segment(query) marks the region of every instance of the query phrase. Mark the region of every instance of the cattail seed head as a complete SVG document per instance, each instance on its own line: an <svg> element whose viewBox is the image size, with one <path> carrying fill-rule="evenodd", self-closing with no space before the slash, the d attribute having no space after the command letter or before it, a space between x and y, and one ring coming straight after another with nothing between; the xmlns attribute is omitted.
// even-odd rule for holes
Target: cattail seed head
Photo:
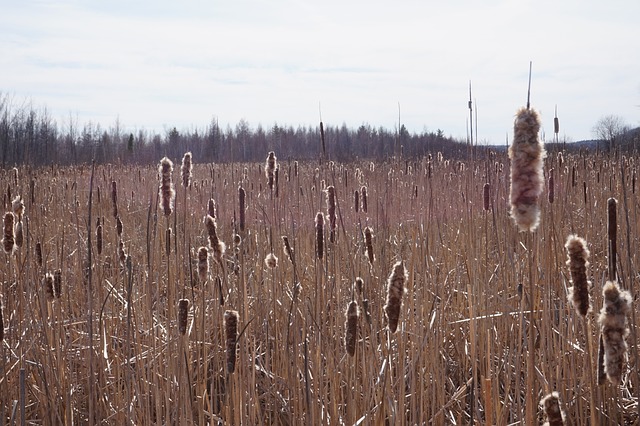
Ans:
<svg viewBox="0 0 640 426"><path fill-rule="evenodd" d="M375 259L372 242L372 230L370 227L366 227L364 231L365 245L365 251L370 264L372 265Z"/></svg>
<svg viewBox="0 0 640 426"><path fill-rule="evenodd" d="M336 195L334 186L329 186L326 188L327 198L327 212L329 221L330 239L331 243L335 242L336 216Z"/></svg>
<svg viewBox="0 0 640 426"><path fill-rule="evenodd" d="M244 189L241 185L238 189L239 209L239 228L241 232L244 232L245 228L245 212L246 208L245 204L246 200L246 194Z"/></svg>
<svg viewBox="0 0 640 426"><path fill-rule="evenodd" d="M345 316L345 345L346 351L350 356L354 356L356 347L357 331L357 327L359 316L359 310L358 305L356 301L351 301L348 305Z"/></svg>
<svg viewBox="0 0 640 426"><path fill-rule="evenodd" d="M15 246L19 248L23 246L24 239L23 232L23 223L22 221L18 221L15 228Z"/></svg>
<svg viewBox="0 0 640 426"><path fill-rule="evenodd" d="M212 251L214 259L222 266L223 264L223 256L225 252L226 248L224 242L220 241L217 235L217 225L215 220L212 216L207 215L205 219L205 226L207 230L209 241L209 245Z"/></svg>
<svg viewBox="0 0 640 426"><path fill-rule="evenodd" d="M165 248L166 256L168 257L171 253L171 244L172 230L171 228L167 228L165 232Z"/></svg>
<svg viewBox="0 0 640 426"><path fill-rule="evenodd" d="M570 235L567 239L565 246L568 256L567 264L569 267L573 286L569 288L569 297L577 313L582 316L586 316L590 308L588 288L589 284L587 277L586 269L589 264L588 260L590 253L585 240L575 235Z"/></svg>
<svg viewBox="0 0 640 426"><path fill-rule="evenodd" d="M407 272L403 261L398 261L393 265L391 273L388 280L386 305L385 303L384 310L388 320L388 328L391 333L395 333L398 325L403 295L404 293L404 285L407 279Z"/></svg>
<svg viewBox="0 0 640 426"><path fill-rule="evenodd" d="M608 213L607 219L608 241L608 248L609 258L608 260L609 280L616 280L617 251L617 200L614 198L609 198L607 203Z"/></svg>
<svg viewBox="0 0 640 426"><path fill-rule="evenodd" d="M60 298L62 294L62 273L60 269L54 270L53 281L55 297Z"/></svg>
<svg viewBox="0 0 640 426"><path fill-rule="evenodd" d="M559 395L556 391L546 396L540 401L540 405L543 409L546 415L547 421L543 426L560 426L564 425L565 413L561 410Z"/></svg>
<svg viewBox="0 0 640 426"><path fill-rule="evenodd" d="M117 185L116 181L112 181L111 196L112 203L113 217L116 218L118 217L117 196Z"/></svg>
<svg viewBox="0 0 640 426"><path fill-rule="evenodd" d="M550 169L549 171L548 186L548 200L551 205L554 201L555 199L555 192L554 173L554 169Z"/></svg>
<svg viewBox="0 0 640 426"><path fill-rule="evenodd" d="M160 162L158 169L161 181L159 190L161 195L160 200L160 206L163 210L165 216L170 216L173 210L175 195L175 191L173 187L172 177L173 169L173 162L165 156Z"/></svg>
<svg viewBox="0 0 640 426"><path fill-rule="evenodd" d="M265 172L270 190L273 191L274 189L275 176L275 172L277 168L277 159L274 152L270 151L267 157L265 167Z"/></svg>
<svg viewBox="0 0 640 426"><path fill-rule="evenodd" d="M271 269L277 267L278 262L278 258L273 253L269 253L265 258L264 262L267 267Z"/></svg>
<svg viewBox="0 0 640 426"><path fill-rule="evenodd" d="M204 283L207 281L209 273L209 255L207 247L202 246L198 250L198 275L200 283Z"/></svg>
<svg viewBox="0 0 640 426"><path fill-rule="evenodd" d="M96 241L97 251L98 255L101 255L103 248L103 228L101 224L98 224L97 228L96 229Z"/></svg>
<svg viewBox="0 0 640 426"><path fill-rule="evenodd" d="M42 267L43 262L42 251L41 243L39 242L37 242L35 248L36 261L39 267Z"/></svg>
<svg viewBox="0 0 640 426"><path fill-rule="evenodd" d="M186 152L183 157L181 167L181 171L182 183L183 187L187 188L191 185L192 165L192 152Z"/></svg>
<svg viewBox="0 0 640 426"><path fill-rule="evenodd" d="M178 329L179 333L183 336L186 334L187 326L187 322L189 303L189 299L180 299L178 303Z"/></svg>
<svg viewBox="0 0 640 426"><path fill-rule="evenodd" d="M24 211L24 204L20 196L18 194L12 201L12 210L17 219L18 223L19 222L23 219L22 218Z"/></svg>
<svg viewBox="0 0 640 426"><path fill-rule="evenodd" d="M315 220L316 238L316 250L318 258L321 259L323 258L324 248L324 216L321 212L317 212Z"/></svg>
<svg viewBox="0 0 640 426"><path fill-rule="evenodd" d="M214 199L210 198L208 202L208 210L207 208L208 215L215 219L216 217L216 212L215 203Z"/></svg>
<svg viewBox="0 0 640 426"><path fill-rule="evenodd" d="M14 222L15 218L13 212L6 212L4 218L4 230L3 245L5 253L9 254L13 254L15 247Z"/></svg>
<svg viewBox="0 0 640 426"><path fill-rule="evenodd" d="M360 193L361 191L362 208L362 212L367 213L368 208L367 195L367 189L364 185L363 187L362 185Z"/></svg>
<svg viewBox="0 0 640 426"><path fill-rule="evenodd" d="M621 290L615 281L607 281L603 288L604 303L598 318L598 322L601 328L604 348L604 360L605 372L609 381L615 385L620 385L622 378L624 361L627 350L627 345L625 339L629 332L627 325L627 315L631 308L631 303L632 299L629 292Z"/></svg>
<svg viewBox="0 0 640 426"><path fill-rule="evenodd" d="M509 157L511 161L511 186L510 193L511 215L521 231L533 231L538 227L540 215L539 199L544 187L543 170L543 163L546 153L538 137L540 126L539 114L533 109L522 108L517 112L514 124L514 137L513 142L509 149Z"/></svg>
<svg viewBox="0 0 640 426"><path fill-rule="evenodd" d="M122 238L123 228L123 224L119 216L116 219L116 229L118 238Z"/></svg>
<svg viewBox="0 0 640 426"><path fill-rule="evenodd" d="M226 352L227 372L231 374L235 371L237 338L238 316L238 312L233 310L227 310L224 314L224 328L226 343Z"/></svg>
<svg viewBox="0 0 640 426"><path fill-rule="evenodd" d="M0 297L0 344L3 342L4 338L4 328L3 309L2 300Z"/></svg>
<svg viewBox="0 0 640 426"><path fill-rule="evenodd" d="M359 192L360 191L356 190L354 192L354 209L357 214L359 211L359 207L360 203L359 198Z"/></svg>
<svg viewBox="0 0 640 426"><path fill-rule="evenodd" d="M483 210L488 211L490 207L490 185L489 183L485 183L483 187Z"/></svg>
<svg viewBox="0 0 640 426"><path fill-rule="evenodd" d="M121 239L118 244L118 248L117 251L119 260L122 266L124 266L126 261L127 255L125 249L124 243Z"/></svg>
<svg viewBox="0 0 640 426"><path fill-rule="evenodd" d="M364 285L364 281L361 277L357 277L355 280L355 285L357 293L362 297L363 295Z"/></svg>
<svg viewBox="0 0 640 426"><path fill-rule="evenodd" d="M287 236L282 236L283 245L284 251L287 256L292 264L295 265L294 251L293 250L290 244Z"/></svg>
<svg viewBox="0 0 640 426"><path fill-rule="evenodd" d="M49 302L53 302L55 297L54 288L54 281L53 277L50 273L46 273L42 281L42 286L44 290L46 299Z"/></svg>

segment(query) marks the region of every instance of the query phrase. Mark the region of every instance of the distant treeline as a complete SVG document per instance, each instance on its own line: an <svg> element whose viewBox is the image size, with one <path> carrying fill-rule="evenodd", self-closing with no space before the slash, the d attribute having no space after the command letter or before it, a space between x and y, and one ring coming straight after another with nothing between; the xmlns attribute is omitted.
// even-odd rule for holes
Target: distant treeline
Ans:
<svg viewBox="0 0 640 426"><path fill-rule="evenodd" d="M36 166L56 164L63 165L88 163L94 160L99 163L145 164L154 163L165 155L171 158L180 158L185 151L191 151L198 162L245 162L264 161L268 151L275 151L280 159L291 158L299 160L326 159L341 161L356 159L384 160L394 155L401 155L406 158L415 158L440 151L448 154L463 153L467 150L466 145L446 136L442 130L411 135L402 124L399 129L375 128L365 123L356 129L348 128L344 123L340 126L324 125L321 132L320 123L316 126L286 126L275 124L268 128L259 125L254 128L242 119L235 127L221 128L215 119L203 129L179 130L174 127L161 134L141 130L131 133L123 131L119 122L106 129L95 123L76 124L71 119L61 127L45 109L35 109L29 105L17 107L11 105L10 99L0 92L0 164L3 168L24 164Z"/></svg>

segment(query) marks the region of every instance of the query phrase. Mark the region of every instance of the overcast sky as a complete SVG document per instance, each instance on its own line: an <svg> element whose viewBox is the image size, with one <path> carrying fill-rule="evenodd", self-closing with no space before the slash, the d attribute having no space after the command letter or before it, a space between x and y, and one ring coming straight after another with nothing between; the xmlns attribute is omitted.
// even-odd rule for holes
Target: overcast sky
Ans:
<svg viewBox="0 0 640 426"><path fill-rule="evenodd" d="M529 61L534 61L530 104L541 112L547 141L552 138L554 109L557 104L561 137L576 140L591 138L593 125L604 115L616 114L632 127L640 126L640 0L595 0L376 1L327 0L320 2L288 0L84 1L77 0L33 1L0 0L0 92L11 95L16 104L29 101L38 109L45 107L62 128L72 116L81 125L90 121L108 129L118 120L126 132L141 129L163 133L172 126L181 129L204 128L215 117L224 128L244 119L251 125L318 125L320 108L324 124L357 127L362 123L394 129L398 120L398 104L402 123L412 132L443 130L446 135L466 139L470 80L477 109L479 140L502 144L511 139L513 115L526 101Z"/></svg>

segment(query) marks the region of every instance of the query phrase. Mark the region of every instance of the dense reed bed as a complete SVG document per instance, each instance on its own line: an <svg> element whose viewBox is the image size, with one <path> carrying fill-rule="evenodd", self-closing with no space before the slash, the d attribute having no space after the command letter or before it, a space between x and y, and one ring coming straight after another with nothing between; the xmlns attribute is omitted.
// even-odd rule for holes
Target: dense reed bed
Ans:
<svg viewBox="0 0 640 426"><path fill-rule="evenodd" d="M510 163L505 152L463 162L438 155L418 161L394 159L384 163L299 163L274 157L262 164L199 164L196 157L170 170L167 161L144 168L117 166L5 170L0 175L5 219L21 225L21 247L6 225L1 265L0 424L24 419L31 424L257 424L292 425L539 424L546 420L553 424L624 424L638 422L637 320L633 309L619 309L605 331L607 345L618 335L626 336L628 348L606 368L616 378L597 384L599 326L605 282L614 280L619 288L606 290L607 306L634 296L638 265L638 196L635 189L636 159L549 152L544 162L546 188L539 198L539 223L533 232L520 232L510 215ZM565 246L569 235L579 236L591 255L580 282L588 281L589 304L578 307L569 294L574 284ZM618 199L616 273L610 275L607 199ZM11 202L20 195L25 208L15 212Z"/></svg>

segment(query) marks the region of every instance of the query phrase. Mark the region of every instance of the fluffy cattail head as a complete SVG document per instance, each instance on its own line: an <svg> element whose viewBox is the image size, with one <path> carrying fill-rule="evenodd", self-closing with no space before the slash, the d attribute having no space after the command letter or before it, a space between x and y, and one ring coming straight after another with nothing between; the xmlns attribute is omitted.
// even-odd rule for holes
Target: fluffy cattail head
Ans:
<svg viewBox="0 0 640 426"><path fill-rule="evenodd" d="M207 247L202 246L198 250L198 275L200 283L204 283L207 281L209 272L209 260L208 251Z"/></svg>
<svg viewBox="0 0 640 426"><path fill-rule="evenodd" d="M116 218L118 217L117 196L117 185L116 181L112 181L111 186L112 186L111 191L112 208L113 212L113 217Z"/></svg>
<svg viewBox="0 0 640 426"><path fill-rule="evenodd" d="M514 124L514 137L513 142L509 149L509 157L511 161L511 188L510 193L511 215L521 231L533 231L538 227L540 214L539 199L542 193L544 184L543 173L543 163L546 153L538 137L540 126L540 119L538 113L532 109L522 108L517 112Z"/></svg>
<svg viewBox="0 0 640 426"><path fill-rule="evenodd" d="M178 329L179 333L183 336L186 334L187 326L187 322L189 303L189 299L180 299L178 303Z"/></svg>
<svg viewBox="0 0 640 426"><path fill-rule="evenodd" d="M5 253L12 254L15 249L14 221L14 214L11 212L6 212L4 218L4 228L3 245Z"/></svg>
<svg viewBox="0 0 640 426"><path fill-rule="evenodd" d="M620 385L622 378L624 361L627 350L627 345L625 339L629 332L627 325L627 315L631 308L632 299L629 292L621 290L615 281L607 281L603 288L604 303L598 318L598 322L601 328L604 350L604 367L606 375L610 382L615 385Z"/></svg>
<svg viewBox="0 0 640 426"><path fill-rule="evenodd" d="M316 252L319 259L323 259L324 247L324 216L321 212L317 212L315 220L316 238Z"/></svg>
<svg viewBox="0 0 640 426"><path fill-rule="evenodd" d="M22 218L24 211L24 204L21 198L21 196L17 195L12 201L12 210L14 214L17 218L18 222L22 220Z"/></svg>
<svg viewBox="0 0 640 426"><path fill-rule="evenodd" d="M160 162L158 170L159 172L161 183L159 188L160 194L160 206L163 210L165 216L170 216L173 210L175 195L175 191L173 187L172 177L173 169L173 162L165 156Z"/></svg>
<svg viewBox="0 0 640 426"><path fill-rule="evenodd" d="M357 335L357 327L359 315L359 310L357 302L352 300L348 305L345 315L345 345L346 351L350 356L354 356L355 354Z"/></svg>
<svg viewBox="0 0 640 426"><path fill-rule="evenodd" d="M543 409L546 415L547 421L543 426L560 426L564 425L565 415L561 408L560 403L559 395L556 391L546 396L540 401L540 405Z"/></svg>
<svg viewBox="0 0 640 426"><path fill-rule="evenodd" d="M570 268L572 287L569 288L569 297L576 310L576 312L584 317L588 312L590 307L588 290L589 284L587 277L586 269L589 264L588 259L590 254L585 240L575 235L570 235L567 240L565 246L568 256L567 264Z"/></svg>
<svg viewBox="0 0 640 426"><path fill-rule="evenodd" d="M364 231L365 247L365 251L370 264L372 265L375 259L372 242L372 230L370 227L366 227Z"/></svg>
<svg viewBox="0 0 640 426"><path fill-rule="evenodd" d="M226 352L227 372L231 374L235 371L237 338L238 318L238 312L233 310L227 310L224 314L224 328L226 343Z"/></svg>
<svg viewBox="0 0 640 426"><path fill-rule="evenodd" d="M126 261L127 256L124 243L121 239L118 244L118 248L117 251L119 260L122 266L124 266Z"/></svg>
<svg viewBox="0 0 640 426"><path fill-rule="evenodd" d="M271 269L277 267L278 262L278 258L273 253L269 253L265 258L264 262L267 267Z"/></svg>
<svg viewBox="0 0 640 426"><path fill-rule="evenodd" d="M47 301L49 302L53 302L55 298L54 285L54 281L53 277L50 273L46 273L42 281L42 285L45 295Z"/></svg>
<svg viewBox="0 0 640 426"><path fill-rule="evenodd" d="M225 252L226 248L225 244L221 241L219 239L217 235L217 225L215 220L212 216L207 215L205 219L205 226L207 230L209 241L209 245L217 262L222 266L223 264L223 256Z"/></svg>
<svg viewBox="0 0 640 426"><path fill-rule="evenodd" d="M367 193L367 188L364 186L362 186L361 188L361 192L362 210L364 213L367 213L368 208Z"/></svg>
<svg viewBox="0 0 640 426"><path fill-rule="evenodd" d="M273 191L274 187L275 177L275 172L277 168L277 159L274 152L272 151L268 153L266 161L265 168L265 172L270 190Z"/></svg>
<svg viewBox="0 0 640 426"><path fill-rule="evenodd" d="M182 183L183 187L187 188L191 185L192 163L192 152L186 152L183 157L181 167L181 171Z"/></svg>
<svg viewBox="0 0 640 426"><path fill-rule="evenodd" d="M388 328L391 333L395 333L398 325L405 283L407 279L407 272L403 261L398 261L393 265L391 273L388 280L387 291L387 298L384 308L388 321Z"/></svg>
<svg viewBox="0 0 640 426"><path fill-rule="evenodd" d="M364 286L364 281L361 277L357 277L355 280L355 285L356 291L358 294L358 295L362 297L363 296Z"/></svg>
<svg viewBox="0 0 640 426"><path fill-rule="evenodd" d="M215 202L213 198L210 198L208 202L208 207L207 209L208 215L215 219L216 217L216 213Z"/></svg>
<svg viewBox="0 0 640 426"><path fill-rule="evenodd" d="M336 198L335 187L331 185L326 188L327 198L327 213L329 221L330 239L331 242L335 242L336 216Z"/></svg>

